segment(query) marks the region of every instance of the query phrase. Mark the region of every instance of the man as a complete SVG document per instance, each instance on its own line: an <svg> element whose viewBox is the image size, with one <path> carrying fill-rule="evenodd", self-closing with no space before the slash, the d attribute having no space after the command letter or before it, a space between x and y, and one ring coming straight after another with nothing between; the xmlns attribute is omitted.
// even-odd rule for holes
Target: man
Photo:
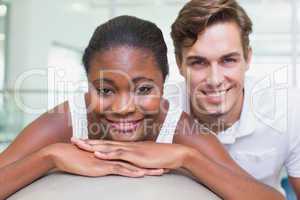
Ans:
<svg viewBox="0 0 300 200"><path fill-rule="evenodd" d="M183 7L173 25L171 35L174 43L176 59L180 72L185 79L188 98L185 109L202 124L217 133L217 137L224 145L232 157L241 167L258 180L281 191L280 182L280 174L284 166L287 170L289 178L299 200L300 198L300 136L298 132L300 126L297 122L300 117L300 92L289 88L283 88L277 89L268 79L260 81L244 76L251 62L252 52L249 42L249 35L252 31L252 22L242 7L234 0L192 0Z"/></svg>

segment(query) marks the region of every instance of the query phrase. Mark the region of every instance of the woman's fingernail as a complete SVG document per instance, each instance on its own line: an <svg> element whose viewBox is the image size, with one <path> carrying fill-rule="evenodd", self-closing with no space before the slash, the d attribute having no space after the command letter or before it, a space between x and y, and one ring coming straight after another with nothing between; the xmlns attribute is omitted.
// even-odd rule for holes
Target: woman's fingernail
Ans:
<svg viewBox="0 0 300 200"><path fill-rule="evenodd" d="M95 151L95 155L100 156L102 156L106 154L98 151Z"/></svg>

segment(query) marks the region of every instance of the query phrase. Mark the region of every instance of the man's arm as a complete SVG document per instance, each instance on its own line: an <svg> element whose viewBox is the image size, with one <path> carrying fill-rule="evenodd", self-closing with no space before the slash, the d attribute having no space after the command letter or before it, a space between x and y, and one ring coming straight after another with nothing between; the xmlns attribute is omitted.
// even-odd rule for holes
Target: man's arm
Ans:
<svg viewBox="0 0 300 200"><path fill-rule="evenodd" d="M191 152L183 166L195 176L203 183L215 192L225 199L273 199L271 200L280 199L284 199L284 197L276 190L256 180L238 165L231 157L221 143L220 143L215 135L195 121L184 112L177 126L177 132L174 139L174 143L182 144L191 147L197 151L190 150Z"/></svg>
<svg viewBox="0 0 300 200"><path fill-rule="evenodd" d="M251 199L262 200L268 199L277 200L285 200L281 193L274 189L257 181L253 178L249 176L244 176L214 162L202 155L197 151L191 150L189 156L185 160L182 167L186 169L192 173L201 183L203 183L222 198L228 200L237 200L241 199L246 200L253 200Z"/></svg>
<svg viewBox="0 0 300 200"><path fill-rule="evenodd" d="M289 176L289 181L291 184L293 188L298 200L300 200L300 178L290 177Z"/></svg>

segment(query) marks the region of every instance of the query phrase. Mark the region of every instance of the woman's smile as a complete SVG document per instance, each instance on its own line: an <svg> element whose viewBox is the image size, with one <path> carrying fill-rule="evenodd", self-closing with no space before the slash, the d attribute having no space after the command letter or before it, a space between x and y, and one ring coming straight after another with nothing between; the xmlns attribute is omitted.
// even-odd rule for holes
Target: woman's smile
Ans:
<svg viewBox="0 0 300 200"><path fill-rule="evenodd" d="M126 134L135 132L138 128L139 127L141 127L143 121L143 117L142 119L134 119L136 120L131 119L127 119L113 120L106 118L106 122L107 121L109 126L112 130L117 132Z"/></svg>

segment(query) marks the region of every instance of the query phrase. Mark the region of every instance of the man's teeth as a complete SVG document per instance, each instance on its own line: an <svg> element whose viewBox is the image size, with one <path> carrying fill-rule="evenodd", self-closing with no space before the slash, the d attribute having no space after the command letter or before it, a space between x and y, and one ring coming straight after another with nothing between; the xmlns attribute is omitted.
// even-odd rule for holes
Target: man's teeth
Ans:
<svg viewBox="0 0 300 200"><path fill-rule="evenodd" d="M207 92L205 93L207 96L216 97L222 96L226 94L226 91L220 91L216 92Z"/></svg>

